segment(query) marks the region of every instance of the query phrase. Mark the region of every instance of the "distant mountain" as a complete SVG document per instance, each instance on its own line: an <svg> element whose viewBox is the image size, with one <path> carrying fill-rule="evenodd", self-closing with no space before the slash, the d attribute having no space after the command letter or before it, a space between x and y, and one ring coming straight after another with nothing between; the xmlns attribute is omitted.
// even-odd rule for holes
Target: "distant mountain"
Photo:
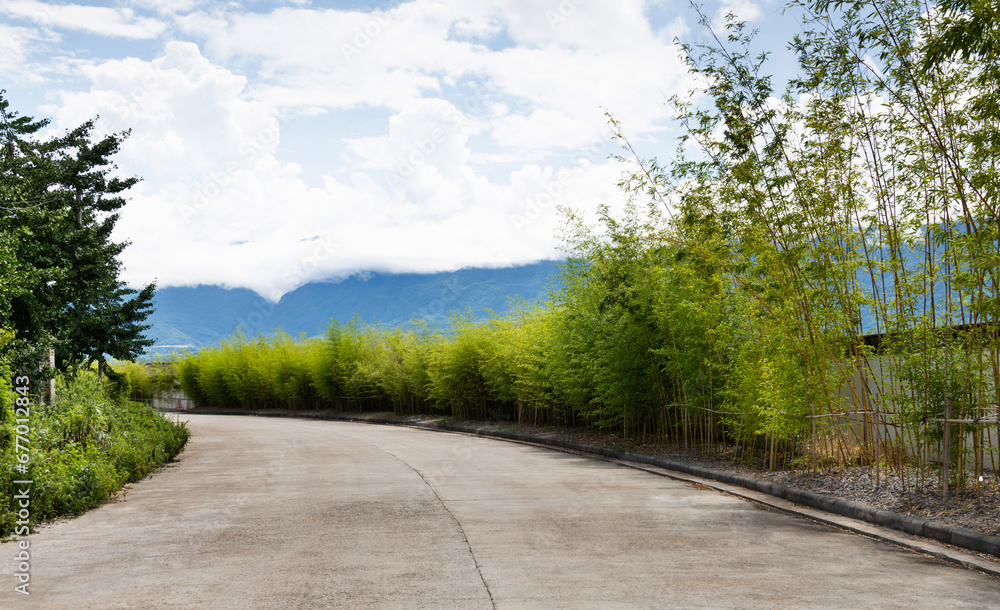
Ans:
<svg viewBox="0 0 1000 610"><path fill-rule="evenodd" d="M248 336L280 328L292 336L320 334L334 318L345 323L356 315L365 323L380 323L390 327L409 324L413 319L422 319L434 324L446 325L450 311L471 312L474 317L485 317L487 309L504 314L516 298L531 302L545 297L558 280L558 262L544 261L536 264L498 269L463 269L458 271L432 274L359 274L339 282L307 284L286 295L277 303L270 303L249 289L228 289L217 286L169 287L156 290L154 312L147 321L153 326L148 335L157 341L149 353L161 353L212 345L229 336L241 325Z"/></svg>

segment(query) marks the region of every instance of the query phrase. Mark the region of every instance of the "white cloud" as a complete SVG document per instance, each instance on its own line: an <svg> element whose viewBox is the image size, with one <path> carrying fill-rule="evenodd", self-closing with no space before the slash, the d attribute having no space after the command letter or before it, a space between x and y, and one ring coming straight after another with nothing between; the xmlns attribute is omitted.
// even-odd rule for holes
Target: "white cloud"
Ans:
<svg viewBox="0 0 1000 610"><path fill-rule="evenodd" d="M682 19L652 27L639 0L610 3L587 0L486 0L477 3L413 0L388 9L365 12L287 6L259 14L235 4L199 5L187 0L140 0L132 4L165 20L147 20L128 9L108 9L107 30L179 37L124 59L79 60L71 70L86 86L64 81L47 92L57 127L72 127L99 114L102 131L133 130L118 159L122 171L144 177L120 219L115 237L133 242L125 252L126 278L137 285L157 278L161 286L212 283L248 287L271 299L305 282L366 270L430 272L467 266L505 266L558 255L559 204L592 213L598 204L620 205L624 198L616 186L624 167L606 159L609 141L603 105L645 144L661 133L670 113L662 96L688 88L691 82L670 36L684 29ZM83 10L75 28L95 32L94 13ZM18 6L24 20L26 7L55 5L0 0L0 7ZM358 124L341 118L366 115Z"/></svg>
<svg viewBox="0 0 1000 610"><path fill-rule="evenodd" d="M402 179L419 167L432 166L443 175L454 178L459 168L467 162L471 151L465 145L475 126L450 102L435 97L418 101L390 118L386 135L347 140L348 147L359 157L359 167L377 169L387 173L392 178Z"/></svg>
<svg viewBox="0 0 1000 610"><path fill-rule="evenodd" d="M578 49L587 49L596 53L612 52L633 48L650 34L650 28L642 13L644 3L640 0L622 0L618 2L599 2L591 0L551 0L541 3L530 0L498 0L494 3L500 7L510 23L510 36L521 45L536 48L544 48L552 45Z"/></svg>
<svg viewBox="0 0 1000 610"><path fill-rule="evenodd" d="M132 9L87 6L72 4L51 4L30 0L0 0L0 12L30 21L41 26L84 31L102 36L141 39L154 38L164 31L166 25L159 20L136 16Z"/></svg>
<svg viewBox="0 0 1000 610"><path fill-rule="evenodd" d="M29 31L24 28L15 27L4 24L0 24L0 61L7 63L14 64L24 61L26 54L25 48L30 36Z"/></svg>
<svg viewBox="0 0 1000 610"><path fill-rule="evenodd" d="M30 49L40 38L37 34L29 29L0 23L0 75L6 83L19 82L41 82L43 77L35 67L28 65Z"/></svg>
<svg viewBox="0 0 1000 610"><path fill-rule="evenodd" d="M525 263L555 255L556 206L558 202L591 208L616 197L617 165L584 163L556 177L557 169L529 165L512 173L509 185L493 183L470 167L469 136L481 127L444 99L423 99L393 115L386 133L348 141L355 169L346 182L328 175L321 186L307 185L296 164L276 160L282 129L275 110L247 97L247 79L208 61L192 43L171 42L161 57L148 62L135 59L108 61L89 68L90 91L64 94L57 117L58 126L72 126L98 113L105 132L131 125L133 134L122 149L119 164L124 171L145 177L123 212L115 234L134 243L126 252L126 278L136 284L155 278L163 285L214 283L249 287L271 299L305 282L348 274L360 270L422 271ZM326 244L319 256L317 243Z"/></svg>
<svg viewBox="0 0 1000 610"><path fill-rule="evenodd" d="M151 9L162 14L169 15L186 12L190 11L197 6L196 0L132 0L131 3L141 7Z"/></svg>
<svg viewBox="0 0 1000 610"><path fill-rule="evenodd" d="M752 0L723 0L715 14L714 20L718 27L721 27L725 22L727 15L732 14L740 21L752 22L761 20L763 14L760 5Z"/></svg>
<svg viewBox="0 0 1000 610"><path fill-rule="evenodd" d="M260 147L273 148L276 144L275 116L260 103L244 101L240 96L246 85L246 78L208 62L192 43L171 42L166 45L164 56L148 63L137 59L114 60L82 68L82 72L93 82L90 91L64 94L58 116L60 125L67 127L80 123L98 114L102 116L102 126L108 131L133 130L133 135L122 151L143 175L154 181L189 180L224 170L231 163L241 161Z"/></svg>
<svg viewBox="0 0 1000 610"><path fill-rule="evenodd" d="M504 118L492 124L496 143L532 156L536 150L573 147L590 140L603 128L602 104L636 130L648 130L668 115L660 93L676 90L688 76L672 41L653 31L642 15L640 2L605 3L564 0L547 6L521 0L497 0L481 3L444 4L428 0L416 0L389 11L370 13L282 8L265 15L233 13L193 14L180 20L184 28L205 37L207 55L220 62L242 61L258 70L261 77L253 93L272 106L346 108L368 105L400 111L429 95L439 97L445 88L470 77L486 84L476 95L481 106L502 108ZM503 31L519 45L497 51L462 37L487 38ZM546 14L556 10L561 20L552 23ZM506 101L517 100L522 109L511 108ZM681 27L674 22L668 29L674 31Z"/></svg>

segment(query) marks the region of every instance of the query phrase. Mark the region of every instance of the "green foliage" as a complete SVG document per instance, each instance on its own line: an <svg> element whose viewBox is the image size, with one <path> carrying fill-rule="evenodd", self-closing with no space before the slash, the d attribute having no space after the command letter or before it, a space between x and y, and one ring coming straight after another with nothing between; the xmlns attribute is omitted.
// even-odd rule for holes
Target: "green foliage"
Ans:
<svg viewBox="0 0 1000 610"><path fill-rule="evenodd" d="M0 421L0 487L7 490L14 489L13 480L31 480L31 525L59 516L79 514L105 501L127 483L140 480L179 453L187 442L189 434L183 424L174 424L147 406L135 402L110 400L105 387L92 371L76 370L73 375L57 377L57 401L53 406L35 405L30 406L29 427L30 460L26 474L15 471L14 423L10 411L10 386L1 393L4 416ZM0 505L0 538L14 533L17 507L15 500L5 498Z"/></svg>
<svg viewBox="0 0 1000 610"><path fill-rule="evenodd" d="M0 357L0 426L4 426L3 434L0 438L0 450L5 450L11 440L10 430L7 426L13 421L14 396L11 385L11 371L9 363L6 359ZM13 339L13 333L0 327L0 351Z"/></svg>
<svg viewBox="0 0 1000 610"><path fill-rule="evenodd" d="M180 389L175 362L169 361L144 363L128 361L114 361L104 371L116 373L124 378L122 385L127 392L130 400L143 401L162 396L172 391Z"/></svg>
<svg viewBox="0 0 1000 610"><path fill-rule="evenodd" d="M17 337L7 351L17 371L35 370L49 348L55 348L58 368L66 370L82 362L104 361L108 358L133 359L153 342L143 336L149 326L142 323L152 310L153 283L136 291L119 280L121 264L117 257L128 244L112 242L111 235L125 200L122 194L138 182L137 178L118 178L113 160L128 132L95 138L92 120L62 135L39 141L36 136L48 123L13 113L0 91L0 109L4 118L0 167L0 324L15 329Z"/></svg>
<svg viewBox="0 0 1000 610"><path fill-rule="evenodd" d="M375 337L374 345L369 358L359 366L359 375L370 380L379 393L391 399L395 412L410 412L419 406L424 405L428 398L429 376L428 369L430 354L430 347L435 338L425 324L416 324L414 329L407 331L399 329L384 332Z"/></svg>

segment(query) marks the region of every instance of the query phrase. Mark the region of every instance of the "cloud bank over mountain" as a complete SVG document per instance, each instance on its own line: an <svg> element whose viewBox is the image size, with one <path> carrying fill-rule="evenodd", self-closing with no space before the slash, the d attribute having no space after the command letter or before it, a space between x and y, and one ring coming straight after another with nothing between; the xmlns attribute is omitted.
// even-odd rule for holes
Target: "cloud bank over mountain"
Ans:
<svg viewBox="0 0 1000 610"><path fill-rule="evenodd" d="M96 117L101 132L132 131L119 156L119 172L143 177L117 225L117 239L132 242L124 254L125 278L135 286L156 279L161 286L212 284L250 289L272 301L306 283L359 272L437 272L469 267L503 267L559 257L559 206L572 207L591 219L598 205L621 206L626 198L616 186L627 166L610 156L619 151L604 112L612 112L644 155L668 155L675 146L668 95L690 90L696 82L686 69L674 38L690 36L697 18L683 2L630 0L611 3L588 0L448 2L439 1L254 4L144 0L109 7L9 0L0 2L0 73L14 107L26 114L52 117L55 132ZM729 1L708 7L708 13L734 10L754 20L777 10L776 4Z"/></svg>

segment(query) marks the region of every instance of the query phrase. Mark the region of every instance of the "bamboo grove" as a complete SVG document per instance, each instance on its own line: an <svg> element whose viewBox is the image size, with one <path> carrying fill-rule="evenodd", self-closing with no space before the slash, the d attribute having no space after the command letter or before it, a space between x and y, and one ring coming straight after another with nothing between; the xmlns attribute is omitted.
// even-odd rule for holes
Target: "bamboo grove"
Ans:
<svg viewBox="0 0 1000 610"><path fill-rule="evenodd" d="M586 425L656 438L744 459L758 459L771 468L852 465L909 475L903 481L939 481L945 494L997 467L997 406L1000 399L998 194L1000 76L997 16L988 3L952 2L936 6L910 1L795 4L789 8L805 15L805 28L790 44L799 57L799 74L783 92L775 91L751 32L732 19L711 44L685 46L689 66L704 86L672 101L684 137L669 163L640 158L611 116L632 171L620 182L630 201L623 214L603 210L596 227L567 211L563 237L569 258L551 301L479 322L459 316L448 332L418 326L392 330L335 322L323 338L236 337L179 362L180 383L195 402L217 406L364 409L443 413L466 418L506 418L529 422Z"/></svg>

